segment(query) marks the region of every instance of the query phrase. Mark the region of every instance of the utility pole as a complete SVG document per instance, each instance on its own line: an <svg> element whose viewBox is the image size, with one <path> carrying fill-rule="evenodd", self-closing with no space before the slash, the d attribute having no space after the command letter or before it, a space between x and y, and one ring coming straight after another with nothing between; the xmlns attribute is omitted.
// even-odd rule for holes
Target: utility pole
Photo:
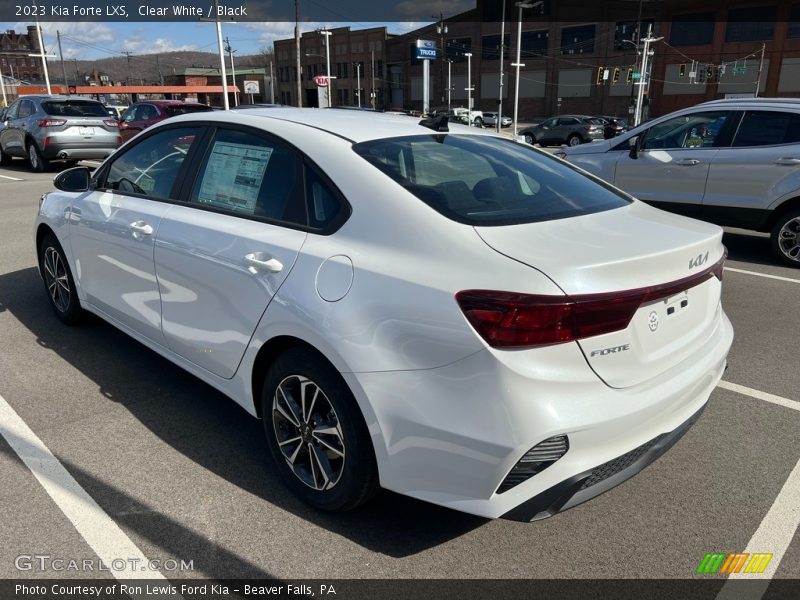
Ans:
<svg viewBox="0 0 800 600"><path fill-rule="evenodd" d="M452 60L447 58L448 69L447 98L447 103L448 111L452 110L451 109L451 94L452 90L451 79L451 74Z"/></svg>
<svg viewBox="0 0 800 600"><path fill-rule="evenodd" d="M127 62L126 83L126 85L130 85L130 76L131 70L130 66L131 52L126 50L122 52L126 55Z"/></svg>
<svg viewBox="0 0 800 600"><path fill-rule="evenodd" d="M61 41L60 33L57 29L57 36L59 52L60 61L64 80L64 85L66 89L66 94L70 95L66 72Z"/></svg>
<svg viewBox="0 0 800 600"><path fill-rule="evenodd" d="M222 98L224 111L230 109L228 94L227 75L224 57L222 33L222 24L220 17L219 0L214 0L214 11L215 15L213 19L209 18L200 18L200 22L215 22L219 58L220 62L220 69L222 89Z"/></svg>
<svg viewBox="0 0 800 600"><path fill-rule="evenodd" d="M302 96L302 77L301 54L301 44L299 24L300 16L300 0L295 0L295 28L294 32L295 36L296 56L296 77L297 81L296 85L297 101L297 107L303 107ZM330 98L330 88L328 91Z"/></svg>
<svg viewBox="0 0 800 600"><path fill-rule="evenodd" d="M35 22L38 38L40 52L39 55L30 55L33 56L37 56L41 58L42 62L46 85L47 92L48 96L52 94L46 57L47 57L43 41L42 32L37 16ZM35 13L33 14L38 14L38 8L37 1L33 2Z"/></svg>
<svg viewBox="0 0 800 600"><path fill-rule="evenodd" d="M357 72L357 89L356 94L358 98L358 106L360 109L362 105L361 92L361 85L360 70L361 62L354 62L353 65L356 66Z"/></svg>
<svg viewBox="0 0 800 600"><path fill-rule="evenodd" d="M332 105L332 82L330 68L330 37L334 33L326 29L322 29L319 34L324 35L326 51L326 66L327 88L327 103L329 109Z"/></svg>
<svg viewBox="0 0 800 600"><path fill-rule="evenodd" d="M468 126L472 126L472 92L473 90L471 82L471 61L472 53L464 53L464 56L466 56L468 61L467 84L466 90L468 93Z"/></svg>
<svg viewBox="0 0 800 600"><path fill-rule="evenodd" d="M501 129L502 113L502 106L504 82L504 52L505 20L506 0L502 0L500 46L500 54L499 58L500 62L499 81L499 87L498 108L496 118L496 132L500 133Z"/></svg>
<svg viewBox="0 0 800 600"><path fill-rule="evenodd" d="M440 61L440 85L444 88L444 64L446 56L445 47L445 36L448 32L447 26L444 22L443 15L440 11L439 20L436 30L440 37L440 46L442 54ZM442 88L441 101L442 105L444 102L444 90Z"/></svg>
<svg viewBox="0 0 800 600"><path fill-rule="evenodd" d="M160 84L162 86L164 86L164 78L160 65L160 55L156 53L156 61Z"/></svg>
<svg viewBox="0 0 800 600"><path fill-rule="evenodd" d="M232 85L234 88L234 98L235 106L239 106L239 99L238 92L236 86L236 78L234 62L233 54L236 50L232 49L228 37L226 37L225 40L226 45L225 50L228 52L230 60L232 75Z"/></svg>
<svg viewBox="0 0 800 600"><path fill-rule="evenodd" d="M637 91L637 99L634 117L634 127L639 125L642 119L642 115L644 92L646 86L649 88L650 79L649 74L649 69L650 45L655 42L663 39L663 37L655 38L652 37L652 23L648 27L647 37L643 40L642 63L641 77L638 83L639 87Z"/></svg>
<svg viewBox="0 0 800 600"><path fill-rule="evenodd" d="M758 72L754 96L756 98L759 96L761 79L764 61L765 49L765 45L766 44L762 43L761 55Z"/></svg>
<svg viewBox="0 0 800 600"><path fill-rule="evenodd" d="M273 61L271 60L269 61L270 75L270 84L271 104L275 104L274 80L273 65Z"/></svg>
<svg viewBox="0 0 800 600"><path fill-rule="evenodd" d="M73 60L75 64L76 82L76 86L80 85L80 75L78 63L77 59L73 59Z"/></svg>
<svg viewBox="0 0 800 600"><path fill-rule="evenodd" d="M375 63L374 50L371 50L371 76L372 80L371 85L371 106L374 110L376 107L376 99L375 76Z"/></svg>
<svg viewBox="0 0 800 600"><path fill-rule="evenodd" d="M7 96L6 94L4 78L5 77L2 72L2 68L0 68L0 90L2 90L3 105L1 106L5 107L8 106Z"/></svg>

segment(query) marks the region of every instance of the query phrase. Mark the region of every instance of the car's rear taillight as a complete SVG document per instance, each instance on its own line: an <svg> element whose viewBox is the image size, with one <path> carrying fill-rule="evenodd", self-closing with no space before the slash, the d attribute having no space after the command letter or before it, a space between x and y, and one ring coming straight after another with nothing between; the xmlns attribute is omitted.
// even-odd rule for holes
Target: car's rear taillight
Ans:
<svg viewBox="0 0 800 600"><path fill-rule="evenodd" d="M706 270L674 282L637 289L611 293L555 296L520 294L511 292L484 290L467 290L456 293L456 300L468 321L491 347L533 347L564 343L626 329L641 304L675 295L698 285L713 277L721 278L727 251L721 260Z"/></svg>
<svg viewBox="0 0 800 600"><path fill-rule="evenodd" d="M117 120L112 119L108 119L103 121L104 125L111 127L119 127L119 124Z"/></svg>
<svg viewBox="0 0 800 600"><path fill-rule="evenodd" d="M41 119L38 123L39 128L50 127L54 127L63 125L66 123L65 119Z"/></svg>

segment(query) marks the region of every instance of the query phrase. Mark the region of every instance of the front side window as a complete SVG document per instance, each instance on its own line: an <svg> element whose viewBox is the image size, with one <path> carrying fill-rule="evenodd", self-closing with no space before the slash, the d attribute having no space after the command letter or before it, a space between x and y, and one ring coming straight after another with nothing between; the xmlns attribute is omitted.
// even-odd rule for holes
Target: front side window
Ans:
<svg viewBox="0 0 800 600"><path fill-rule="evenodd" d="M6 119L10 120L11 119L15 119L19 117L19 109L22 101L17 101L10 106L6 115Z"/></svg>
<svg viewBox="0 0 800 600"><path fill-rule="evenodd" d="M512 141L486 136L463 136L448 134L434 134L376 140L353 145L355 152L419 199L450 219L475 226L505 225L534 222L578 216L625 206L629 201L612 189L581 174L573 167Z"/></svg>
<svg viewBox="0 0 800 600"><path fill-rule="evenodd" d="M800 143L800 114L774 111L747 111L744 116L737 131L732 145L738 147L772 145L795 143Z"/></svg>
<svg viewBox="0 0 800 600"><path fill-rule="evenodd" d="M702 112L679 116L652 126L647 132L642 149L671 149L717 147L721 144L721 133L731 114L727 111L713 111L709 112Z"/></svg>
<svg viewBox="0 0 800 600"><path fill-rule="evenodd" d="M137 120L150 120L155 118L158 116L158 112L156 108L151 105L144 104L139 106L137 114Z"/></svg>
<svg viewBox="0 0 800 600"><path fill-rule="evenodd" d="M293 150L275 141L247 132L236 130L219 130L215 137L199 171L191 197L191 202L197 205L238 214L306 225L306 219L299 157Z"/></svg>
<svg viewBox="0 0 800 600"><path fill-rule="evenodd" d="M199 128L188 127L163 130L142 140L128 150L113 162L106 177L104 188L126 193L139 194L162 199L175 199L173 192L178 175L186 157L199 136Z"/></svg>

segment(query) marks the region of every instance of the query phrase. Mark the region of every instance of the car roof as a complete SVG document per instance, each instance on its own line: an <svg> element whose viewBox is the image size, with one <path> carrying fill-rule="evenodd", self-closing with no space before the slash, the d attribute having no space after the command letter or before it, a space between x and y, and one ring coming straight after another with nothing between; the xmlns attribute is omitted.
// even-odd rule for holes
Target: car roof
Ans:
<svg viewBox="0 0 800 600"><path fill-rule="evenodd" d="M745 106L780 106L796 108L800 103L800 98L727 98L712 100L699 105L704 106L722 104L726 105L731 104Z"/></svg>
<svg viewBox="0 0 800 600"><path fill-rule="evenodd" d="M80 96L69 95L61 95L33 94L31 95L24 95L19 97L22 99L35 99L40 101L57 100L55 101L72 100L80 100L103 104L92 98L88 98Z"/></svg>
<svg viewBox="0 0 800 600"><path fill-rule="evenodd" d="M400 119L378 112L322 109L318 108L274 107L272 108L255 108L245 111L218 111L211 113L203 113L202 120L206 122L210 121L249 124L268 127L268 120L272 119L295 123L326 132L355 143L385 138L434 134L432 130L420 125L416 119ZM482 135L497 136L491 132L486 132L472 127L450 123L450 132L468 135ZM201 117L196 114L176 117L172 122L197 120Z"/></svg>
<svg viewBox="0 0 800 600"><path fill-rule="evenodd" d="M158 106L182 106L186 105L195 106L207 106L197 102L192 102L176 100L162 100L140 100L134 104L145 104L143 103L152 104Z"/></svg>

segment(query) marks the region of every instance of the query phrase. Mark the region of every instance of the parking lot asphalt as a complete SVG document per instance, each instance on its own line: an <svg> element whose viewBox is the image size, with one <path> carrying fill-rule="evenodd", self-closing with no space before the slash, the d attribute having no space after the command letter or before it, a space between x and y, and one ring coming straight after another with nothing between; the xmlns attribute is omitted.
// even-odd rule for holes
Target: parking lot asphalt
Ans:
<svg viewBox="0 0 800 600"><path fill-rule="evenodd" d="M180 573L180 577L377 578L693 578L706 552L742 552L757 532L765 546L750 551L775 552L776 578L800 578L800 545L796 514L773 508L800 458L800 371L798 367L800 324L796 316L800 271L778 265L771 259L767 237L733 229L724 236L731 255L723 283L723 302L737 333L724 380L741 389L781 396L784 405L721 387L716 389L702 418L671 451L634 478L590 502L546 520L530 524L477 518L385 492L362 509L343 515L325 515L309 509L284 489L271 466L259 423L225 397L100 320L91 318L81 327L66 328L53 315L35 267L32 226L39 196L52 188L52 173L32 174L20 163L0 170L0 395L91 497L149 559L193 561L193 570ZM96 558L94 552L6 441L0 436L0 501L4 514L0 524L0 578L98 576L93 573L18 570L14 560L21 555L43 554L68 559ZM792 541L780 548L780 535Z"/></svg>

